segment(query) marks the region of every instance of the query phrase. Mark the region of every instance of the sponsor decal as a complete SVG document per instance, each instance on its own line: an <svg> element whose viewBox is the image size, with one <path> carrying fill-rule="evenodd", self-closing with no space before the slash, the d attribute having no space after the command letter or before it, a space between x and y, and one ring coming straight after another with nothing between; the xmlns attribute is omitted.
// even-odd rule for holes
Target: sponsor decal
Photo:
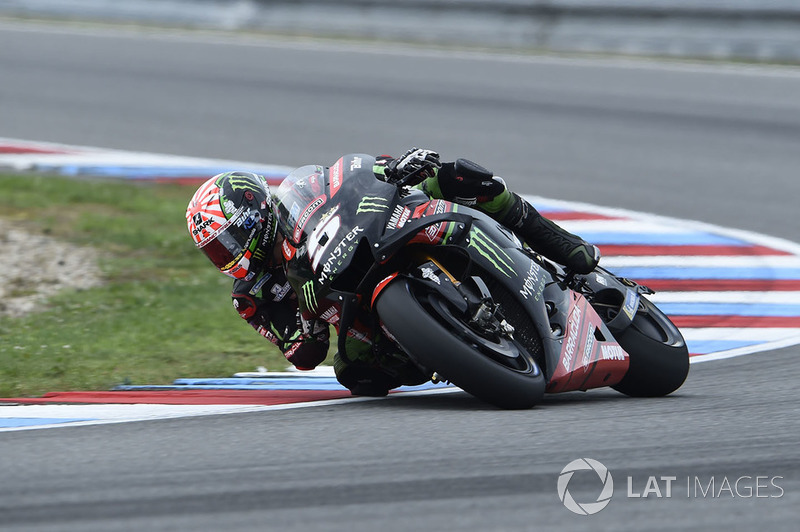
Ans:
<svg viewBox="0 0 800 532"><path fill-rule="evenodd" d="M410 209L401 205L395 206L395 208L387 224L386 228L389 229L402 228L410 217L411 213Z"/></svg>
<svg viewBox="0 0 800 532"><path fill-rule="evenodd" d="M350 167L350 171L352 171L356 169L360 169L362 165L362 158L360 157L354 157L351 162Z"/></svg>
<svg viewBox="0 0 800 532"><path fill-rule="evenodd" d="M253 254L252 261L261 261L265 259L267 255L268 250L264 247L264 241L267 237L266 232L260 245L261 247L257 247Z"/></svg>
<svg viewBox="0 0 800 532"><path fill-rule="evenodd" d="M608 286L608 283L604 275L598 274L600 273L595 273L595 277L597 282L602 285L604 286Z"/></svg>
<svg viewBox="0 0 800 532"><path fill-rule="evenodd" d="M229 174L228 178L228 182L231 187L231 191L242 190L249 191L259 193L263 193L263 189L260 188L257 184L253 183L251 179L247 177L234 175Z"/></svg>
<svg viewBox="0 0 800 532"><path fill-rule="evenodd" d="M355 339L364 343L371 345L373 344L372 338L366 333L353 328L349 328L347 332L347 336Z"/></svg>
<svg viewBox="0 0 800 532"><path fill-rule="evenodd" d="M320 284L324 284L332 274L336 272L343 262L355 248L357 244L357 236L365 230L359 226L356 226L347 233L332 250L326 261L323 265L320 273L319 280Z"/></svg>
<svg viewBox="0 0 800 532"><path fill-rule="evenodd" d="M544 289L545 283L545 279L540 276L540 266L533 261L530 261L531 266L527 275L523 282L522 290L520 288L519 293L527 300L529 296L534 296L535 301L538 301Z"/></svg>
<svg viewBox="0 0 800 532"><path fill-rule="evenodd" d="M258 326L257 332L272 343L277 345L281 341L272 331L267 328L263 326Z"/></svg>
<svg viewBox="0 0 800 532"><path fill-rule="evenodd" d="M325 321L329 323L334 325L338 322L340 317L339 314L339 310L336 306L332 306L322 313L320 317Z"/></svg>
<svg viewBox="0 0 800 532"><path fill-rule="evenodd" d="M293 239L296 243L299 241L303 230L309 219L328 199L324 196L320 196L314 200L308 205L299 219L293 233Z"/></svg>
<svg viewBox="0 0 800 532"><path fill-rule="evenodd" d="M640 297L634 290L628 289L626 295L625 301L623 306L623 310L627 316L631 319L633 319L637 311Z"/></svg>
<svg viewBox="0 0 800 532"><path fill-rule="evenodd" d="M289 224L294 224L297 220L300 213L300 206L294 201L289 211L289 221L288 219Z"/></svg>
<svg viewBox="0 0 800 532"><path fill-rule="evenodd" d="M272 276L270 273L265 273L260 279L259 278L250 290L249 289L249 294L254 296L261 290L264 285Z"/></svg>
<svg viewBox="0 0 800 532"><path fill-rule="evenodd" d="M233 213L236 209L235 204L229 199L227 199L227 200L223 202L222 206L225 213L228 214Z"/></svg>
<svg viewBox="0 0 800 532"><path fill-rule="evenodd" d="M213 219L208 219L204 221L201 214L198 213L193 216L193 222L196 228L192 232L195 236L201 233L213 223Z"/></svg>
<svg viewBox="0 0 800 532"><path fill-rule="evenodd" d="M421 268L422 276L424 278L432 281L439 285L441 284L441 281L431 268L427 267Z"/></svg>
<svg viewBox="0 0 800 532"><path fill-rule="evenodd" d="M609 345L605 344L601 344L601 355L603 359L608 360L625 360L626 356L624 351L621 346L613 344Z"/></svg>
<svg viewBox="0 0 800 532"><path fill-rule="evenodd" d="M302 286L302 292L304 300L309 311L313 313L317 311L318 305L316 297L315 289L313 280L309 280L304 284Z"/></svg>
<svg viewBox="0 0 800 532"><path fill-rule="evenodd" d="M284 238L282 246L282 251L284 259L288 261L292 260L297 250Z"/></svg>
<svg viewBox="0 0 800 532"><path fill-rule="evenodd" d="M513 266L513 262L510 256L482 231L474 226L470 230L470 237L468 247L474 248L478 253L489 261L500 272L508 277L513 277L514 273Z"/></svg>
<svg viewBox="0 0 800 532"><path fill-rule="evenodd" d="M453 200L457 203L466 206L473 206L478 204L478 202L476 197L454 197Z"/></svg>
<svg viewBox="0 0 800 532"><path fill-rule="evenodd" d="M577 348L579 334L582 315L582 311L579 306L575 306L572 313L571 312L567 326L567 338L563 356L562 359L562 364L565 370L569 371L571 370L573 357Z"/></svg>
<svg viewBox="0 0 800 532"><path fill-rule="evenodd" d="M364 196L358 206L356 214L369 213L367 212L380 213L388 210L390 201L388 199L381 196Z"/></svg>
<svg viewBox="0 0 800 532"><path fill-rule="evenodd" d="M285 356L287 360L291 360L291 358L296 352L303 344L303 343L298 341L298 342L293 343L288 350L284 352L284 356Z"/></svg>
<svg viewBox="0 0 800 532"><path fill-rule="evenodd" d="M596 328L594 324L590 324L587 331L586 342L584 348L582 360L582 365L585 371L587 370L591 360L595 344L595 332Z"/></svg>
<svg viewBox="0 0 800 532"><path fill-rule="evenodd" d="M433 242L437 239L442 227L446 222L440 222L440 223L429 226L425 229L425 233L430 241ZM436 201L433 211L425 214L433 214L431 215L441 214L447 211L447 202L441 201Z"/></svg>
<svg viewBox="0 0 800 532"><path fill-rule="evenodd" d="M330 197L333 198L341 187L342 179L343 159L339 159L330 169L329 171L330 193Z"/></svg>
<svg viewBox="0 0 800 532"><path fill-rule="evenodd" d="M291 289L290 283L287 281L283 286L277 283L272 287L270 291L273 295L273 301L278 302L284 299Z"/></svg>
<svg viewBox="0 0 800 532"><path fill-rule="evenodd" d="M252 212L248 209L247 215L243 218L242 222L245 229L249 230L254 228L257 223L261 221L261 216L259 212L254 210Z"/></svg>

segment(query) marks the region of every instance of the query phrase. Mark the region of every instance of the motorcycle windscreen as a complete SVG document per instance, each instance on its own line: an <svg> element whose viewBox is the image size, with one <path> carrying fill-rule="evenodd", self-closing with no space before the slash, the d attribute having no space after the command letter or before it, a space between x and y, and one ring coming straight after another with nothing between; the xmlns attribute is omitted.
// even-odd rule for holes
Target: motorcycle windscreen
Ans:
<svg viewBox="0 0 800 532"><path fill-rule="evenodd" d="M295 247L302 244L306 227L313 214L317 212L326 202L324 168L318 165L307 165L292 171L283 181L277 190L275 205L279 222L279 230Z"/></svg>

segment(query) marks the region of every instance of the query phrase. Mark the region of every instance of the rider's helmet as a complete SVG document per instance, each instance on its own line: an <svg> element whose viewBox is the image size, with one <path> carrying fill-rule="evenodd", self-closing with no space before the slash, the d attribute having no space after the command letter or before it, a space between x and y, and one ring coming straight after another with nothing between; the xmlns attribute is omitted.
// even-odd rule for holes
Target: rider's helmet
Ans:
<svg viewBox="0 0 800 532"><path fill-rule="evenodd" d="M189 231L195 243L221 272L233 278L247 281L251 280L268 266L271 258L277 226L268 185L264 177L253 173L236 171L218 174L207 181L196 191L187 208L186 217Z"/></svg>

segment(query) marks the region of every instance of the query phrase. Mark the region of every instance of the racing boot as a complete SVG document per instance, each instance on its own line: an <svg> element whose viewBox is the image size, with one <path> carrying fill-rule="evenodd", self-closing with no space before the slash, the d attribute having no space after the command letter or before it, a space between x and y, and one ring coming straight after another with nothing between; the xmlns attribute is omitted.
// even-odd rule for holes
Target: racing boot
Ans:
<svg viewBox="0 0 800 532"><path fill-rule="evenodd" d="M543 217L532 205L513 192L513 204L497 219L500 223L516 232L533 250L579 274L586 274L592 271L598 264L600 257L600 252L598 248L579 237L567 231L552 221Z"/></svg>

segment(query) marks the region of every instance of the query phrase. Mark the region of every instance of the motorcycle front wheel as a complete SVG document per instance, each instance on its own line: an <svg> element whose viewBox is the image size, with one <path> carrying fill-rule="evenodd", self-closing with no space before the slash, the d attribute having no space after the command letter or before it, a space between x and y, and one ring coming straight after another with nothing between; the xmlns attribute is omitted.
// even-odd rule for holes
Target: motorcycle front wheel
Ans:
<svg viewBox="0 0 800 532"><path fill-rule="evenodd" d="M486 402L505 409L520 409L531 408L542 400L545 388L545 378L534 358L523 345L512 338L495 338L476 330L469 325L467 318L451 307L441 295L410 284L405 279L398 279L384 289L376 302L376 309L384 326L411 358L428 370L433 371L470 394Z"/></svg>

